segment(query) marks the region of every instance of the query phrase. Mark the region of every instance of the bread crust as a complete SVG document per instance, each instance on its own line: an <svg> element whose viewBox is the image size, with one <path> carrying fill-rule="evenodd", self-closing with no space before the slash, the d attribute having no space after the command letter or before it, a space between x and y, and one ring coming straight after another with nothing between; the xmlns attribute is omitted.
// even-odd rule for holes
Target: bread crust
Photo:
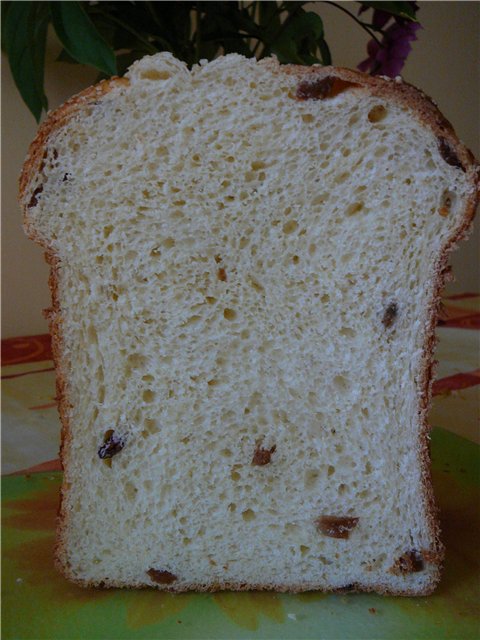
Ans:
<svg viewBox="0 0 480 640"><path fill-rule="evenodd" d="M221 591L257 591L261 592L268 591L279 593L297 594L313 591L321 593L335 593L339 594L354 593L374 593L385 596L399 596L403 597L428 596L434 592L437 582L433 581L422 593L412 590L397 590L381 585L363 585L359 583L353 583L337 588L325 588L312 583L297 585L290 585L286 584L278 585L253 584L238 582L213 582L209 584L199 584L193 583L177 588L170 586L160 586L153 583L138 582L127 586L121 583L113 581L109 582L103 581L99 583L79 580L73 574L64 570L63 566L57 566L64 576L76 585L84 588L117 589L155 589L175 594L180 594L194 591L196 592L213 593Z"/></svg>
<svg viewBox="0 0 480 640"><path fill-rule="evenodd" d="M471 192L465 208L462 220L441 250L431 283L431 292L423 343L420 378L417 384L419 404L419 437L418 458L422 476L425 511L434 547L425 554L429 564L436 568L433 579L421 593L411 590L393 590L383 585L369 586L358 584L348 585L348 591L373 591L386 595L427 595L433 591L439 579L444 553L431 481L428 414L431 402L434 365L433 355L436 343L435 332L439 309L441 292L446 280L448 259L451 252L468 233L480 196L480 168L470 151L459 141L452 126L440 112L431 98L402 80L370 76L346 68L290 65L280 66L275 59L261 61L275 74L289 74L300 80L332 77L354 84L380 99L391 100L409 110L440 139L444 139L456 155L471 184ZM26 234L46 249L46 257L51 269L49 282L52 298L52 308L46 312L49 321L57 380L57 398L62 427L60 457L65 470L68 446L71 436L69 421L69 396L62 333L62 320L58 292L60 261L52 245L38 234L29 216L29 197L38 181L44 156L53 138L62 128L84 109L118 87L130 85L129 79L116 77L85 89L49 114L31 145L19 180L19 200L23 210L23 223ZM299 592L313 590L324 590L313 584L301 585L266 585L225 582L221 583L187 585L179 588L140 583L136 587L152 587L173 592L191 591L248 590L274 590L280 592ZM81 586L125 587L117 582L105 582L100 585L79 580L63 562L64 532L68 517L62 499L59 510L56 555L56 567L70 580Z"/></svg>

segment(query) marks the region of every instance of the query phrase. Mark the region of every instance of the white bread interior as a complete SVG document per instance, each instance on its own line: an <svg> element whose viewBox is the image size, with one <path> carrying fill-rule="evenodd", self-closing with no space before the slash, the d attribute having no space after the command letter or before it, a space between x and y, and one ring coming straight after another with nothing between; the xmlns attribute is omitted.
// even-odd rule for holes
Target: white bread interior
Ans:
<svg viewBox="0 0 480 640"><path fill-rule="evenodd" d="M41 167L30 176L22 197L28 233L47 248L53 265L54 305L52 312L64 434L64 483L57 560L68 577L85 585L150 586L171 590L264 588L290 590L353 588L391 593L427 594L438 581L442 553L429 482L425 415L428 405L433 323L446 250L459 235L474 197L472 171L444 161L435 129L402 102L358 84L326 99L297 99L300 72L231 55L190 70L165 53L135 63L126 78L97 98L85 100L49 135ZM123 447L111 459L100 459L98 452L113 429ZM344 519L344 538L320 523L326 515ZM267 457L253 465L256 452Z"/></svg>

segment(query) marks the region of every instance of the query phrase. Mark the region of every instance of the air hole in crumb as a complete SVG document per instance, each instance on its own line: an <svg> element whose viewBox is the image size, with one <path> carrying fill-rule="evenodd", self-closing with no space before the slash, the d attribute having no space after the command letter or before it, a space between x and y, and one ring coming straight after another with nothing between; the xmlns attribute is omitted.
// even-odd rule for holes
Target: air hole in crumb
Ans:
<svg viewBox="0 0 480 640"><path fill-rule="evenodd" d="M237 316L237 315L236 311L230 308L225 308L223 314L225 319L226 319L230 321L234 320Z"/></svg>
<svg viewBox="0 0 480 640"><path fill-rule="evenodd" d="M146 418L144 421L144 425L145 429L149 434L153 434L157 433L161 430L160 429L156 420L150 418Z"/></svg>
<svg viewBox="0 0 480 640"><path fill-rule="evenodd" d="M135 500L138 490L133 483L127 481L124 487L124 496L125 496L127 500L131 501Z"/></svg>
<svg viewBox="0 0 480 640"><path fill-rule="evenodd" d="M245 521L252 521L256 516L255 512L251 509L248 509L242 512L242 519Z"/></svg>
<svg viewBox="0 0 480 640"><path fill-rule="evenodd" d="M368 116L368 120L372 123L376 123L382 121L386 117L387 113L387 109L382 105L376 105L369 111Z"/></svg>
<svg viewBox="0 0 480 640"><path fill-rule="evenodd" d="M153 402L155 398L155 392L150 389L145 389L142 395L142 398L144 402L149 403Z"/></svg>
<svg viewBox="0 0 480 640"><path fill-rule="evenodd" d="M288 235L289 234L293 233L298 227L298 223L296 220L293 220L289 221L283 225L283 232Z"/></svg>
<svg viewBox="0 0 480 640"><path fill-rule="evenodd" d="M170 71L163 70L151 69L147 69L141 73L140 77L143 79L152 80L165 80L171 77Z"/></svg>
<svg viewBox="0 0 480 640"><path fill-rule="evenodd" d="M302 556L306 555L310 550L310 547L309 547L305 545L300 545L299 549Z"/></svg>
<svg viewBox="0 0 480 640"><path fill-rule="evenodd" d="M305 478L304 485L305 483L305 488L309 489L314 487L317 484L319 476L320 475L318 470L310 470L305 473Z"/></svg>
<svg viewBox="0 0 480 640"><path fill-rule="evenodd" d="M257 292L262 293L264 292L264 287L257 281L252 277L250 275L249 282L250 284Z"/></svg>
<svg viewBox="0 0 480 640"><path fill-rule="evenodd" d="M300 117L302 117L303 122L309 123L313 122L315 118L314 117L312 114L304 114Z"/></svg>
<svg viewBox="0 0 480 640"><path fill-rule="evenodd" d="M333 379L333 384L336 389L340 391L344 391L349 388L349 384L348 379L341 375L336 375Z"/></svg>
<svg viewBox="0 0 480 640"><path fill-rule="evenodd" d="M328 465L327 471L327 475L330 476L332 476L335 472L335 467L331 465Z"/></svg>
<svg viewBox="0 0 480 640"><path fill-rule="evenodd" d="M327 200L329 195L322 193L313 198L312 203L313 206L319 205L323 205Z"/></svg>
<svg viewBox="0 0 480 640"><path fill-rule="evenodd" d="M337 184L341 184L345 182L350 176L350 173L348 172L343 172L335 178L334 182Z"/></svg>
<svg viewBox="0 0 480 640"><path fill-rule="evenodd" d="M300 259L298 255L294 255L292 258L292 262L295 264L298 264Z"/></svg>
<svg viewBox="0 0 480 640"><path fill-rule="evenodd" d="M342 327L339 332L340 335L346 337L352 338L356 336L356 334L355 330L349 327Z"/></svg>
<svg viewBox="0 0 480 640"><path fill-rule="evenodd" d="M182 325L183 326L187 326L195 324L199 322L202 318L201 316L197 315L193 315L185 321Z"/></svg>
<svg viewBox="0 0 480 640"><path fill-rule="evenodd" d="M147 363L147 357L142 354L138 353L131 353L127 358L128 365L132 368L139 368L144 367Z"/></svg>
<svg viewBox="0 0 480 640"><path fill-rule="evenodd" d="M359 213L359 212L363 210L364 206L364 202L356 202L349 205L346 210L346 215L348 216L352 216Z"/></svg>

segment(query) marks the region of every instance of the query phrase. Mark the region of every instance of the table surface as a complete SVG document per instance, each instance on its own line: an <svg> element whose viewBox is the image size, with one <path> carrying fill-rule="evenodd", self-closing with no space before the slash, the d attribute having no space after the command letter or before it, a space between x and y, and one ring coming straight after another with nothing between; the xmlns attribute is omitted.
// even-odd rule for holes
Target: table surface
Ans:
<svg viewBox="0 0 480 640"><path fill-rule="evenodd" d="M58 451L60 425L56 411L54 371L48 335L3 339L2 343L2 501L3 609L2 630L5 638L254 638L480 638L479 600L480 596L478 531L480 522L479 463L480 295L467 293L446 298L438 332L439 342L435 356L439 361L430 421L432 425L432 460L434 487L440 511L447 552L444 576L436 593L426 598L389 598L368 594L333 595L316 593L299 595L260 593L233 593L172 595L154 591L84 590L67 583L52 567L55 519L61 478Z"/></svg>

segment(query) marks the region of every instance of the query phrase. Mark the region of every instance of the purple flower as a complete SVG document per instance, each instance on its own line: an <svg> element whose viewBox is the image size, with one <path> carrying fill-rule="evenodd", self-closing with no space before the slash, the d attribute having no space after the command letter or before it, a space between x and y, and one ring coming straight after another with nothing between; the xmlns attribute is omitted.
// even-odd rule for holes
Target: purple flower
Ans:
<svg viewBox="0 0 480 640"><path fill-rule="evenodd" d="M383 30L383 35L380 44L375 40L370 40L367 45L368 57L357 66L359 70L375 75L385 75L391 77L399 75L411 50L411 42L417 39L416 32L423 27L418 23L395 15L393 24L384 29L383 28L393 16L380 10L374 10L372 24L375 29ZM412 3L414 10L418 9L416 3ZM361 13L365 8L360 9Z"/></svg>

